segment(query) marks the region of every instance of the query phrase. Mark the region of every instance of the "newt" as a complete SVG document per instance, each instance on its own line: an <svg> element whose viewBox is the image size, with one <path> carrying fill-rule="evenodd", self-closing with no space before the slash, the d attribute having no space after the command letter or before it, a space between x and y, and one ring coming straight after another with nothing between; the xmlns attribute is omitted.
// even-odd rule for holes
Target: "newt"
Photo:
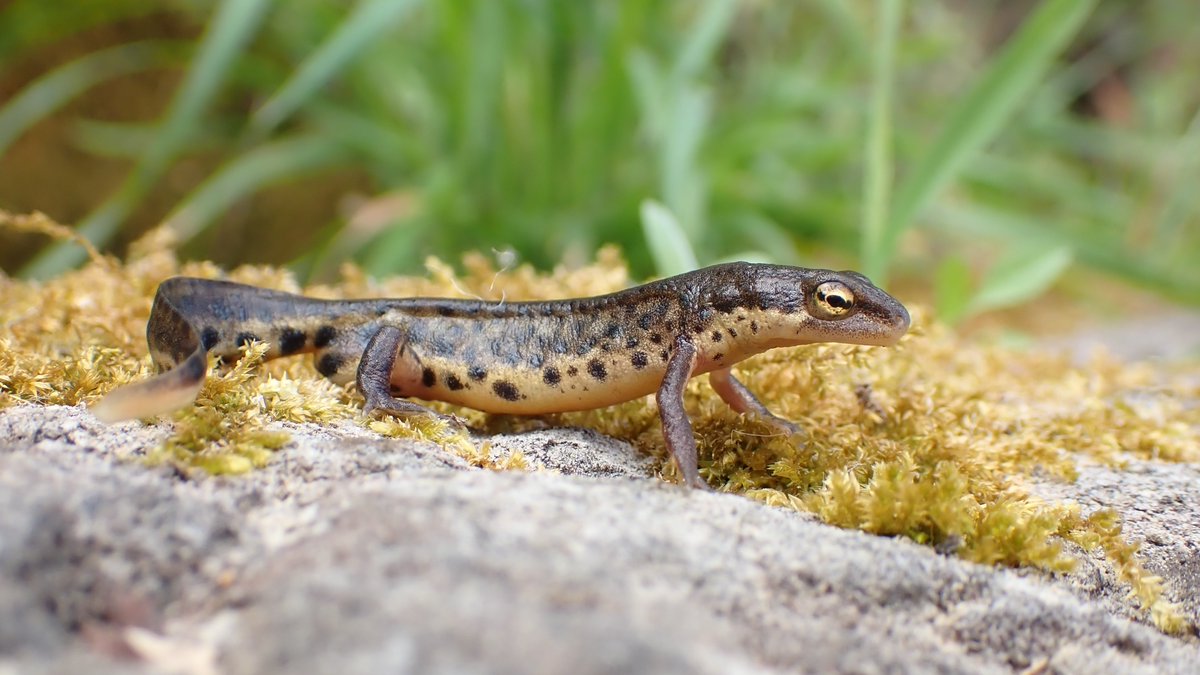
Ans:
<svg viewBox="0 0 1200 675"><path fill-rule="evenodd" d="M404 416L439 414L408 398L443 401L492 413L532 415L600 408L655 393L667 447L688 486L708 488L699 475L696 442L682 399L687 379L707 372L714 391L737 412L755 414L785 432L797 432L796 425L773 414L731 373L730 366L769 349L822 342L891 346L907 331L911 320L904 306L859 273L739 262L714 266L600 296L549 301L505 302L435 298L323 300L219 280L175 277L160 283L146 328L150 355L161 371L156 377L116 389L92 408L97 417L109 421L150 416L192 404L207 374L207 353L233 358L251 340L270 343L265 359L312 352L318 372L339 384L354 381L365 400L364 411Z"/></svg>

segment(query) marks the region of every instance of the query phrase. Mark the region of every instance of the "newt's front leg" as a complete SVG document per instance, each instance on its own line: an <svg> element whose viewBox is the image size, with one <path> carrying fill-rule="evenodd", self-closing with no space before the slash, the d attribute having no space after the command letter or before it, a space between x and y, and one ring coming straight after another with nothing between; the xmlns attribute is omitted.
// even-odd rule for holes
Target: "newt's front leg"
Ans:
<svg viewBox="0 0 1200 675"><path fill-rule="evenodd" d="M403 348L405 340L404 332L394 326L382 326L369 340L360 360L356 376L356 382L359 392L365 399L363 413L369 415L375 410L399 417L426 415L445 420L457 426L462 426L462 421L453 416L443 415L417 403L395 398L391 393L391 374L395 366L398 355Z"/></svg>
<svg viewBox="0 0 1200 675"><path fill-rule="evenodd" d="M665 442L670 453L675 460L688 486L701 489L712 489L699 477L697 449L692 426L683 404L683 396L686 384L693 372L698 360L698 351L694 344L685 338L680 338L676 341L668 362L663 380L656 394Z"/></svg>

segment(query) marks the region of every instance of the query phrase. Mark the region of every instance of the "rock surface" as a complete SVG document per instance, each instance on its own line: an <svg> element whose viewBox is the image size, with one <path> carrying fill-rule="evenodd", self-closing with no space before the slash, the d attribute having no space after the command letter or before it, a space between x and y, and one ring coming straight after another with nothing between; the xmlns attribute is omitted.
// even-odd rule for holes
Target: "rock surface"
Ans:
<svg viewBox="0 0 1200 675"><path fill-rule="evenodd" d="M1166 637L1142 621L1107 567L1097 561L1068 578L975 566L908 542L831 528L799 513L771 508L731 495L690 492L655 479L652 461L623 444L583 430L558 429L491 438L494 453L519 451L550 469L526 474L481 471L435 446L383 439L350 424L334 428L289 424L293 440L268 468L243 477L190 480L167 468L148 468L136 458L164 432L135 423L107 428L80 409L21 406L0 412L0 672L192 673L590 673L933 672L1194 673L1200 671L1200 639ZM1193 621L1200 617L1200 471L1196 466L1144 464L1124 473L1086 466L1078 483L1038 486L1047 495L1121 508L1135 537L1144 539L1148 567L1164 576Z"/></svg>

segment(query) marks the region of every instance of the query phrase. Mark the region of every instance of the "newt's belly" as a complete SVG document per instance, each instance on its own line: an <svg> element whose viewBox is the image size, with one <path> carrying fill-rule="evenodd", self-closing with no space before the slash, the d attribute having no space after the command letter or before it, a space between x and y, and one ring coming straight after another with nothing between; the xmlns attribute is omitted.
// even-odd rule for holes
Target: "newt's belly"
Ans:
<svg viewBox="0 0 1200 675"><path fill-rule="evenodd" d="M547 358L536 368L525 366L489 366L484 363L467 364L457 360L421 356L409 350L400 355L392 372L391 385L397 395L422 399L444 401L492 413L531 415L592 409L623 402L656 392L661 383L669 353L665 350L598 353L589 357L559 356Z"/></svg>

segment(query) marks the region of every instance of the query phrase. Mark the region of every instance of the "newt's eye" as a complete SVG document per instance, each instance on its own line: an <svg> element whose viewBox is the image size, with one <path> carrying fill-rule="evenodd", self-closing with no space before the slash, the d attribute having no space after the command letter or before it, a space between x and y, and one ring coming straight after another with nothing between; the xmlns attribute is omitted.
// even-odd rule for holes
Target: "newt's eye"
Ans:
<svg viewBox="0 0 1200 675"><path fill-rule="evenodd" d="M855 299L853 293L845 284L835 281L829 281L819 285L814 292L813 308L819 318L839 318L847 314L853 308Z"/></svg>

